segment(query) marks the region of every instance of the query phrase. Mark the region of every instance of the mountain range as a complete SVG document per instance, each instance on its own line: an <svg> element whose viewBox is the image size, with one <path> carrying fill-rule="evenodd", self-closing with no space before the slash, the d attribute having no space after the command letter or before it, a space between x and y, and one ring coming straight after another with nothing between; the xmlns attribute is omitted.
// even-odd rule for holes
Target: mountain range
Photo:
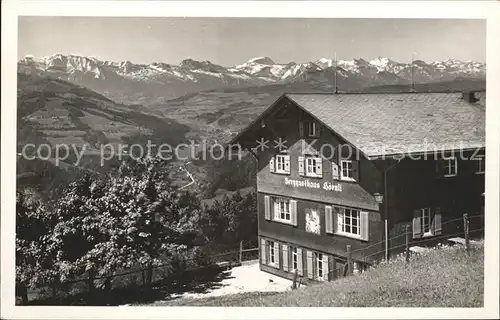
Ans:
<svg viewBox="0 0 500 320"><path fill-rule="evenodd" d="M54 77L85 86L118 102L154 105L190 93L206 90L238 88L273 85L303 85L311 87L332 87L335 80L340 90L350 90L383 85L409 85L412 80L416 83L422 83L452 80L458 78L474 78L484 79L486 74L486 64L479 62L452 59L427 63L421 60L416 60L411 63L401 63L382 56L369 61L363 59L343 60L336 61L329 58L322 58L315 61L302 63L290 62L285 64L277 63L268 57L257 57L235 66L227 67L210 62L187 59L178 64L170 64L162 62L155 62L148 64L137 64L130 61L106 61L93 57L56 54L48 57L26 56L18 62L18 69L20 73Z"/></svg>

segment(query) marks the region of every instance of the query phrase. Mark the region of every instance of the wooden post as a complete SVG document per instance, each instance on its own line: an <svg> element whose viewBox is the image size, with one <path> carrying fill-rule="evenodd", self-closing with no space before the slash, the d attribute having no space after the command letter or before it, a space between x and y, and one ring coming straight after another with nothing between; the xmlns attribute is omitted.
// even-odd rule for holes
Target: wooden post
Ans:
<svg viewBox="0 0 500 320"><path fill-rule="evenodd" d="M352 261L351 246L352 245L348 245L346 246L347 252L347 262L348 266L347 273L348 275L352 275L353 271Z"/></svg>
<svg viewBox="0 0 500 320"><path fill-rule="evenodd" d="M469 225L468 214L466 213L463 214L464 228L464 229L465 247L468 252L469 249Z"/></svg>
<svg viewBox="0 0 500 320"><path fill-rule="evenodd" d="M299 270L295 269L293 280L292 289L297 289L297 283L298 275L298 271Z"/></svg>
<svg viewBox="0 0 500 320"><path fill-rule="evenodd" d="M239 261L240 265L242 264L242 260L243 248L243 240L240 241L239 257Z"/></svg>
<svg viewBox="0 0 500 320"><path fill-rule="evenodd" d="M410 252L409 248L410 238L410 226L408 223L406 226L406 234L405 249L405 253L406 263L409 263L410 259Z"/></svg>

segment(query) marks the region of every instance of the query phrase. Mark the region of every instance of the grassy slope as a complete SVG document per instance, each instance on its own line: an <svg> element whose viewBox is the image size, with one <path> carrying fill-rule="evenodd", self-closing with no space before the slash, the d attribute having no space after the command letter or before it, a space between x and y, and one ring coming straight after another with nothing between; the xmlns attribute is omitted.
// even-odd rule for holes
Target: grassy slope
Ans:
<svg viewBox="0 0 500 320"><path fill-rule="evenodd" d="M480 245L466 253L462 247L446 247L432 250L425 254L413 257L407 266L401 256L389 263L384 263L360 275L342 279L332 282L308 287L289 292L272 294L257 292L199 299L191 299L187 298L169 301L158 305L195 306L286 306L316 307L320 306L329 307L483 307L484 277L484 247Z"/></svg>

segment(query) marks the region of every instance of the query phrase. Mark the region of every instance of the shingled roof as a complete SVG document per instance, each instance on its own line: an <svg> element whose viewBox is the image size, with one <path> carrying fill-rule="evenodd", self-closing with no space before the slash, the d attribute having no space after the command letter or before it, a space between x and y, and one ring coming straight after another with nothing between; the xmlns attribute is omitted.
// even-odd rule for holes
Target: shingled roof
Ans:
<svg viewBox="0 0 500 320"><path fill-rule="evenodd" d="M382 156L431 152L433 151L481 148L485 146L485 108L483 103L470 103L462 99L461 93L384 93L380 94L286 94L285 96L354 146L369 158L376 158Z"/></svg>

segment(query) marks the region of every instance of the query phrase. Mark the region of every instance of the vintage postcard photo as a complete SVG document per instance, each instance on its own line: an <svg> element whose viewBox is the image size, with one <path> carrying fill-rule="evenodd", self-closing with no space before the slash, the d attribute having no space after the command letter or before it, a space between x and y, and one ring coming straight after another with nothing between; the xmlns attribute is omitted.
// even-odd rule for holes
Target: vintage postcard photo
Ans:
<svg viewBox="0 0 500 320"><path fill-rule="evenodd" d="M479 4L442 4L456 9L457 16L445 16L440 8L427 2L428 10L418 13L416 4L396 2L366 3L315 2L316 10L300 11L304 3L254 1L252 13L242 14L249 3L170 3L103 2L103 7L90 1L53 3L50 8L8 1L10 30L8 61L2 56L2 94L10 94L2 104L2 243L2 293L5 316L49 317L64 314L51 307L66 305L69 317L204 317L220 308L184 309L167 307L255 307L257 314L266 316L265 307L321 307L317 317L332 317L333 308L350 308L343 317L387 317L403 308L419 308L409 317L441 316L496 318L498 312L498 264L498 216L498 101L490 94L492 74L499 71L491 50L490 19ZM284 309L266 315L273 318L307 317L307 309ZM394 6L393 16L355 16L353 9L381 12L376 6ZM228 308L232 318L249 316L249 311ZM368 312L358 308L378 308L377 313ZM279 7L295 8L291 11L279 12ZM499 8L485 2L483 8ZM188 7L201 6L190 14Z"/></svg>

